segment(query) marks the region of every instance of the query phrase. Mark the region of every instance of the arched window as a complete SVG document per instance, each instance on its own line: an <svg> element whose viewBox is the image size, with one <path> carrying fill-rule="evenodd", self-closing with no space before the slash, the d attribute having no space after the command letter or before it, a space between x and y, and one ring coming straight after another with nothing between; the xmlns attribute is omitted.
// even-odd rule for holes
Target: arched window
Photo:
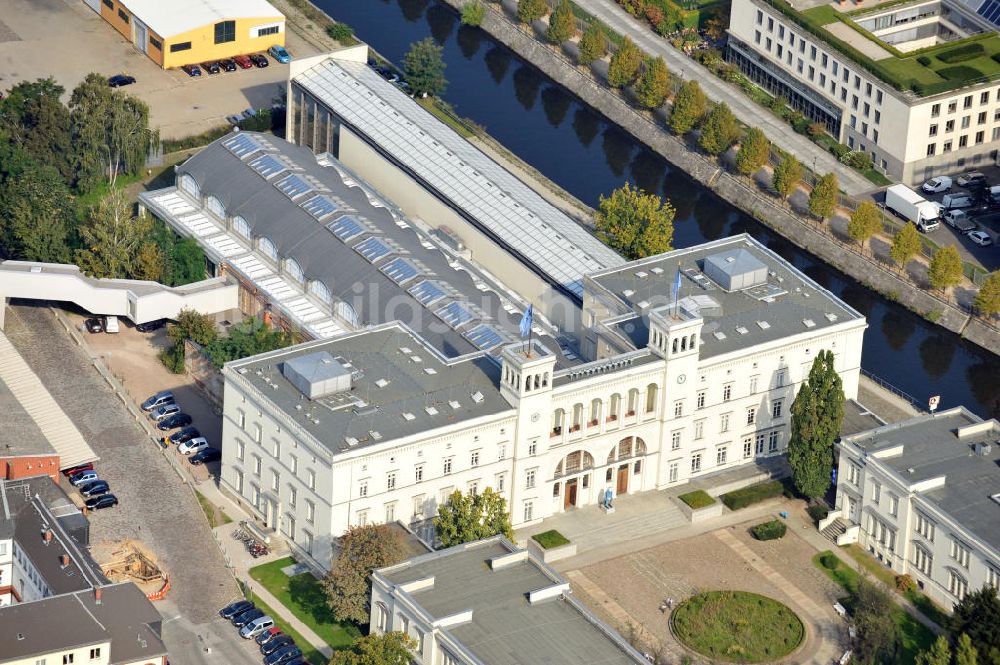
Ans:
<svg viewBox="0 0 1000 665"><path fill-rule="evenodd" d="M189 174L182 174L179 181L180 188L194 198L200 198L200 187L194 177Z"/></svg>
<svg viewBox="0 0 1000 665"><path fill-rule="evenodd" d="M206 200L206 206L210 212L211 212L221 219L225 219L226 215L225 208L219 199L214 196L208 196Z"/></svg>
<svg viewBox="0 0 1000 665"><path fill-rule="evenodd" d="M610 403L610 408L608 418L609 421L617 420L620 416L621 400L621 395L616 393L611 396Z"/></svg>
<svg viewBox="0 0 1000 665"><path fill-rule="evenodd" d="M278 255L277 250L273 242L266 238L263 237L258 240L258 248L260 252L274 261L278 261Z"/></svg>
<svg viewBox="0 0 1000 665"><path fill-rule="evenodd" d="M629 390L628 397L628 411L627 415L633 415L637 412L638 404L639 393L638 389L632 388L634 389Z"/></svg>
<svg viewBox="0 0 1000 665"><path fill-rule="evenodd" d="M656 409L658 386L652 383L647 386L646 401L645 409L646 413L653 413Z"/></svg>
<svg viewBox="0 0 1000 665"><path fill-rule="evenodd" d="M583 417L583 405L578 403L573 408L573 418L572 427L571 431L575 431L579 430L582 425Z"/></svg>
<svg viewBox="0 0 1000 665"><path fill-rule="evenodd" d="M347 303L342 301L338 301L335 308L335 314L348 323L355 328L359 325L359 319L354 309Z"/></svg>
<svg viewBox="0 0 1000 665"><path fill-rule="evenodd" d="M327 304L332 304L333 299L330 290L323 282L314 280L309 283L308 288L309 292Z"/></svg>
<svg viewBox="0 0 1000 665"><path fill-rule="evenodd" d="M241 236L249 240L251 237L251 228L246 219L241 216L236 216L233 220L233 230Z"/></svg>
<svg viewBox="0 0 1000 665"><path fill-rule="evenodd" d="M594 467L594 461L592 455L585 451L578 450L571 453L561 460L557 466L555 472L555 477L559 477L563 475L572 474L591 469Z"/></svg>
<svg viewBox="0 0 1000 665"><path fill-rule="evenodd" d="M293 259L286 259L284 263L286 272L295 280L300 283L304 282L304 272L300 265Z"/></svg>
<svg viewBox="0 0 1000 665"><path fill-rule="evenodd" d="M388 619L389 615L387 606L381 602L377 602L377 622L376 624L380 632L384 632L388 630Z"/></svg>
<svg viewBox="0 0 1000 665"><path fill-rule="evenodd" d="M565 418L565 411L561 408L555 410L552 417L552 436L557 436L563 433L562 432Z"/></svg>
<svg viewBox="0 0 1000 665"><path fill-rule="evenodd" d="M610 450L606 463L610 464L633 457L639 457L647 454L647 450L646 445L642 439L637 437L626 437Z"/></svg>
<svg viewBox="0 0 1000 665"><path fill-rule="evenodd" d="M602 416L602 410L603 404L601 399L596 398L591 401L589 426L597 426Z"/></svg>

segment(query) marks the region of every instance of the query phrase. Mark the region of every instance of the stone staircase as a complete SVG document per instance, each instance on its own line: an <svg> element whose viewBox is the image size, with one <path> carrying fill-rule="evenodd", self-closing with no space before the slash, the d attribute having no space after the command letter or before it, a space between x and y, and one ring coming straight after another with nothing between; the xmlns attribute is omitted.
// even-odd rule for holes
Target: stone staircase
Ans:
<svg viewBox="0 0 1000 665"><path fill-rule="evenodd" d="M836 544L839 538L846 533L849 524L843 519L838 517L821 531L821 534L829 540Z"/></svg>

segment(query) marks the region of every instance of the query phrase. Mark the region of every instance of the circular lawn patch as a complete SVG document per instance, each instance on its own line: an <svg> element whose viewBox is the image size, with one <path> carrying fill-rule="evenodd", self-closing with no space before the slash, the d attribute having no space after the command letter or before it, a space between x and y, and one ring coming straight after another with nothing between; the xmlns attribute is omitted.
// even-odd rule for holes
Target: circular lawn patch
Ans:
<svg viewBox="0 0 1000 665"><path fill-rule="evenodd" d="M777 660L794 651L804 639L804 627L798 616L784 604L762 595L740 591L712 591L698 594L679 605L672 615L672 626L675 634L685 646L708 657L727 661L756 663Z"/></svg>

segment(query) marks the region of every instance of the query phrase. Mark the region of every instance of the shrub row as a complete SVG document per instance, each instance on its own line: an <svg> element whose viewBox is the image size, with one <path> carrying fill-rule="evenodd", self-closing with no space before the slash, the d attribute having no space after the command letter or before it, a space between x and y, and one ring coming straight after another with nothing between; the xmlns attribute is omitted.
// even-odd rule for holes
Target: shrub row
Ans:
<svg viewBox="0 0 1000 665"><path fill-rule="evenodd" d="M984 53L984 48L982 44L978 43L970 43L937 54L936 58L942 62L949 64L959 63L979 57Z"/></svg>
<svg viewBox="0 0 1000 665"><path fill-rule="evenodd" d="M739 510L755 503L781 495L784 489L784 485L779 481L769 481L749 486L726 494L722 498L723 503L731 510Z"/></svg>
<svg viewBox="0 0 1000 665"><path fill-rule="evenodd" d="M776 539L780 539L786 534L787 528L786 524L782 521L778 520L771 521L759 524L751 528L751 532L754 538L763 541Z"/></svg>
<svg viewBox="0 0 1000 665"><path fill-rule="evenodd" d="M959 65L938 70L938 75L950 82L968 82L982 77L983 73L979 70L973 67L966 65Z"/></svg>
<svg viewBox="0 0 1000 665"><path fill-rule="evenodd" d="M715 504L715 499L713 498L703 490L697 490L679 496L678 498L694 510L702 508Z"/></svg>

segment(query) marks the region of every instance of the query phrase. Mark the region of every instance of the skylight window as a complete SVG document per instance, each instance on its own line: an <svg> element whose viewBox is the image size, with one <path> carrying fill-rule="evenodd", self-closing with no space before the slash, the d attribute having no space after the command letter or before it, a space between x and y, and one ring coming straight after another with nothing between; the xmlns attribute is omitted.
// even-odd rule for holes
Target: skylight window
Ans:
<svg viewBox="0 0 1000 665"><path fill-rule="evenodd" d="M760 329L765 330L769 329L771 327L770 326L769 322L761 320L762 321L757 321L757 324Z"/></svg>

